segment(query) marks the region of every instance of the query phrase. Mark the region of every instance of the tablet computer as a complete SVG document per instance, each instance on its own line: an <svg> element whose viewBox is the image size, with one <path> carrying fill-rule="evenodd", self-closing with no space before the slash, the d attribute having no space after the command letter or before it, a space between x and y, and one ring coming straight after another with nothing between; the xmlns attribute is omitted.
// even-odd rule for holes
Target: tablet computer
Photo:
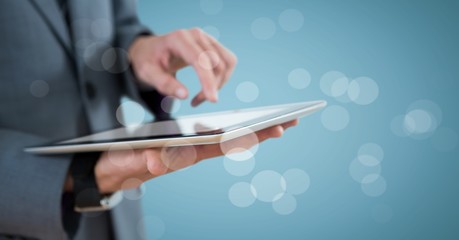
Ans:
<svg viewBox="0 0 459 240"><path fill-rule="evenodd" d="M211 113L178 117L173 120L168 120L142 124L137 126L119 128L77 138L59 142L44 146L27 147L24 151L32 153L50 154L83 152L106 151L118 147L122 148L127 145L133 149L139 149L168 146L178 146L189 145L210 144L219 143L243 136L249 133L287 122L310 114L326 106L326 101L312 101L306 102L278 105L263 107L235 110Z"/></svg>

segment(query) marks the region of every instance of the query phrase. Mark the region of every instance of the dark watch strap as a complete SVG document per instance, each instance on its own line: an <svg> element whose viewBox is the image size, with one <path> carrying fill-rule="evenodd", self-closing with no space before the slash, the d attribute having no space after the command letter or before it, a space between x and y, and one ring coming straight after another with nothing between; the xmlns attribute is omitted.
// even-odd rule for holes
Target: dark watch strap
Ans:
<svg viewBox="0 0 459 240"><path fill-rule="evenodd" d="M75 207L81 208L92 207L100 206L100 202L104 196L99 191L95 177L94 169L97 162L101 154L100 152L93 152L89 153L78 153L75 155L70 168L70 173L73 179L73 190L75 198Z"/></svg>

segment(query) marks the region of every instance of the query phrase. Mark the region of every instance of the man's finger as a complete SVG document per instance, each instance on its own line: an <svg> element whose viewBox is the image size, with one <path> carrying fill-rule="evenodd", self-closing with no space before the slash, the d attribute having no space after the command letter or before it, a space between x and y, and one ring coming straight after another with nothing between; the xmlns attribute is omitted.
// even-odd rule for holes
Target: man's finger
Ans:
<svg viewBox="0 0 459 240"><path fill-rule="evenodd" d="M224 154L221 148L220 144L212 144L208 145L198 145L194 147L196 147L197 157L198 161L202 161L202 160L224 155ZM279 125L264 129L257 132L256 133L258 139L258 143L260 143L270 138L277 138L282 136L283 132L283 128ZM241 141L241 139L245 137L244 136L237 138L229 141ZM244 146L247 150L253 146Z"/></svg>
<svg viewBox="0 0 459 240"><path fill-rule="evenodd" d="M226 48L220 43L216 40L213 37L209 36L209 40L214 47L216 49L217 49L220 56L223 60L225 63L225 70L223 73L223 78L221 82L220 81L219 89L228 81L234 70L237 63L237 59L236 55Z"/></svg>
<svg viewBox="0 0 459 240"><path fill-rule="evenodd" d="M180 99L184 99L188 97L188 92L185 86L170 73L166 72L162 69L157 66L146 67L143 71L145 71L142 76L144 80L151 83L158 91L164 95L168 96L172 96Z"/></svg>
<svg viewBox="0 0 459 240"><path fill-rule="evenodd" d="M296 119L282 124L281 125L284 129L285 130L291 127L298 125L299 121L299 119Z"/></svg>
<svg viewBox="0 0 459 240"><path fill-rule="evenodd" d="M192 99L191 103L192 107L195 107L199 105L205 101L205 99L206 99L203 91L201 91Z"/></svg>
<svg viewBox="0 0 459 240"><path fill-rule="evenodd" d="M212 62L211 55L205 52L196 42L187 30L181 30L169 35L169 47L170 51L184 59L186 63L190 64L196 71L202 86L204 94L209 101L216 102L218 98L217 93L217 87L215 83L215 78L212 69Z"/></svg>

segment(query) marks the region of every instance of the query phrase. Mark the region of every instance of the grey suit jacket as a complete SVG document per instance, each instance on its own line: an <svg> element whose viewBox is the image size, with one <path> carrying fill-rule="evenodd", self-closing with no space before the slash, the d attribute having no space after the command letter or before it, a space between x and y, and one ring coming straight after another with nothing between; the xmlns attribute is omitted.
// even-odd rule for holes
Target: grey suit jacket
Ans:
<svg viewBox="0 0 459 240"><path fill-rule="evenodd" d="M130 70L124 71L128 66L126 53L122 51L112 51L112 47L126 50L138 34L149 34L148 30L139 23L136 14L135 0L68 0L68 24L58 5L56 0L0 0L0 239L10 236L39 239L66 239L67 235L63 228L62 195L63 184L73 155L38 156L23 152L23 147L43 144L54 141L71 138L119 126L116 120L116 112L121 96L126 95L138 101L147 99L146 105L159 116L163 113L155 107L162 96L154 92L140 95ZM82 216L76 239L137 239L141 214L139 201L125 200L111 212L104 212L94 216Z"/></svg>

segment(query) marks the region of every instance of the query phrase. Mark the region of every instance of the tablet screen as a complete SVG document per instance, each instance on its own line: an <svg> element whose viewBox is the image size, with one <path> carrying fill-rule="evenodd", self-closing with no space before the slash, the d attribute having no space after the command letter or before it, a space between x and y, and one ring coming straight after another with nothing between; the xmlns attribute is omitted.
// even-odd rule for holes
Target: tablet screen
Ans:
<svg viewBox="0 0 459 240"><path fill-rule="evenodd" d="M56 145L82 144L91 143L99 143L119 141L151 139L171 137L182 137L204 135L217 134L243 127L249 126L255 123L285 114L314 105L314 102L306 103L282 105L271 107L267 107L229 111L180 117L174 120L170 120L158 122L148 123L133 127L124 127L66 141L61 142Z"/></svg>

